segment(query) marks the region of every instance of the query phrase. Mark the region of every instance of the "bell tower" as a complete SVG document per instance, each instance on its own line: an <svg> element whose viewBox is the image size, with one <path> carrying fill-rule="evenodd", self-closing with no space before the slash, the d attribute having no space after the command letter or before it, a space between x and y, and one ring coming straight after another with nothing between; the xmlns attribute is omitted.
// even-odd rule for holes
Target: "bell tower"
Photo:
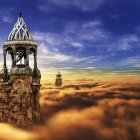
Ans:
<svg viewBox="0 0 140 140"><path fill-rule="evenodd" d="M56 76L55 85L55 86L59 86L58 87L62 85L62 76L59 70L58 71L58 72Z"/></svg>
<svg viewBox="0 0 140 140"><path fill-rule="evenodd" d="M6 122L25 127L29 126L33 123L35 122L39 122L40 116L40 112L39 97L38 95L40 87L40 81L41 75L39 70L37 66L37 44L34 40L29 31L25 23L21 13L20 13L17 21L8 38L6 42L4 42L3 49L4 63L3 68L2 79L0 85L0 117L0 121L2 122ZM11 67L9 70L7 67L6 60L6 56L8 53L11 57ZM29 55L33 55L34 59L34 65L33 69L31 69L30 64Z"/></svg>

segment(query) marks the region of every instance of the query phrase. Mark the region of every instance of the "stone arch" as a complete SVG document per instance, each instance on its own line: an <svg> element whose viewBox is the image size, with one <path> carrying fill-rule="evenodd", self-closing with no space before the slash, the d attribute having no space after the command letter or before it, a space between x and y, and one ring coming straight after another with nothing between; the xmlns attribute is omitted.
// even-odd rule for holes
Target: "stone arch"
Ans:
<svg viewBox="0 0 140 140"><path fill-rule="evenodd" d="M13 51L13 48L12 47L8 47L7 46L6 51Z"/></svg>
<svg viewBox="0 0 140 140"><path fill-rule="evenodd" d="M30 47L30 51L31 55L32 53L36 53L37 51L35 47Z"/></svg>

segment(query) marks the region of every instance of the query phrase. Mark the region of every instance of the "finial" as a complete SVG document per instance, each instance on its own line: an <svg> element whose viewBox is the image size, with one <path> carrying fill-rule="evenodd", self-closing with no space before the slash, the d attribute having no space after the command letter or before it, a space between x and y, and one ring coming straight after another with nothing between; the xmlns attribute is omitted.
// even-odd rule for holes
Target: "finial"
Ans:
<svg viewBox="0 0 140 140"><path fill-rule="evenodd" d="M59 68L57 74L57 75L61 75Z"/></svg>
<svg viewBox="0 0 140 140"><path fill-rule="evenodd" d="M22 12L20 10L19 17L22 17Z"/></svg>

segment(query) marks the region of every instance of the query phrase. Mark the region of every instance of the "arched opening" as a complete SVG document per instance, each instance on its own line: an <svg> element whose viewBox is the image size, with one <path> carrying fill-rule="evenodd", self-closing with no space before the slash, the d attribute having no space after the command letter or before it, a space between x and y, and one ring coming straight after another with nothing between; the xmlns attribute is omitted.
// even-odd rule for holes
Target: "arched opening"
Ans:
<svg viewBox="0 0 140 140"><path fill-rule="evenodd" d="M34 56L33 55L29 55L29 58L30 62L29 63L32 70L34 67Z"/></svg>
<svg viewBox="0 0 140 140"><path fill-rule="evenodd" d="M20 48L19 46L16 50L16 65L25 65L26 64L25 61L26 57L27 59L26 48L21 46Z"/></svg>
<svg viewBox="0 0 140 140"><path fill-rule="evenodd" d="M31 62L30 65L32 68L33 69L36 67L37 63L37 57L36 59L37 55L36 57L37 52L35 48L30 48L30 54L34 54L32 55L30 55L30 59L31 57L30 62Z"/></svg>
<svg viewBox="0 0 140 140"><path fill-rule="evenodd" d="M8 55L6 55L6 64L8 68L8 69L12 66L13 62L12 60L14 59L12 59L13 55L13 49L10 47L6 49L6 54L10 54Z"/></svg>

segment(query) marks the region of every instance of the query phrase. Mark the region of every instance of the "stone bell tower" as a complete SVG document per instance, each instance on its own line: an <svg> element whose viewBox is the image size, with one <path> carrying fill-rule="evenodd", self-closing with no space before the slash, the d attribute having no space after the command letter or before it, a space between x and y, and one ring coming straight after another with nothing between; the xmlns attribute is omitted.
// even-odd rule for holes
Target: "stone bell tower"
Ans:
<svg viewBox="0 0 140 140"><path fill-rule="evenodd" d="M3 48L4 63L2 75L0 85L0 122L5 122L24 127L29 127L34 123L39 122L40 118L40 112L39 97L40 81L41 75L39 70L37 66L37 44L32 37L25 23L21 13L20 14L17 21L6 42L4 43ZM9 70L7 67L6 60L6 56L8 53L11 57L11 67ZM33 55L34 57L34 66L33 71L31 68L29 64L29 55Z"/></svg>
<svg viewBox="0 0 140 140"><path fill-rule="evenodd" d="M56 86L61 86L62 84L62 76L59 70L58 71L58 72L56 76L55 85Z"/></svg>

